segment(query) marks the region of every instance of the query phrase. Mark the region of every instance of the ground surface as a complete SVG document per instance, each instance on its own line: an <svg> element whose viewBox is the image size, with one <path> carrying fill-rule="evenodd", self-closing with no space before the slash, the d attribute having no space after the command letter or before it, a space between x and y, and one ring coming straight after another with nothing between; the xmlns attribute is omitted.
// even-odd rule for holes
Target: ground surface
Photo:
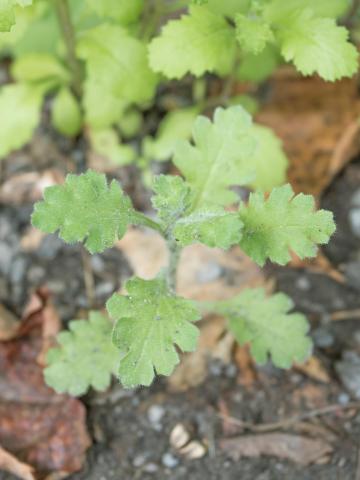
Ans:
<svg viewBox="0 0 360 480"><path fill-rule="evenodd" d="M116 384L105 394L90 394L83 399L88 411L88 426L93 442L82 471L68 478L72 480L152 479L193 480L282 480L356 480L360 442L360 410L355 407L347 409L346 405L360 397L360 332L359 313L346 313L360 308L360 161L353 161L323 194L322 205L335 213L338 231L324 253L346 280L342 283L325 273L317 273L311 268L273 268L268 271L277 280L277 288L289 294L294 300L296 308L308 314L316 347L315 354L328 376L325 381L316 380L298 370L283 372L268 366L256 369L257 378L248 386L243 385L239 364L234 358L226 364L214 359L209 360L207 378L201 385L181 393L172 393L164 379L157 380L151 388L125 392ZM20 315L30 293L38 286L46 284L53 294L56 306L65 323L79 311L89 309L82 271L82 258L77 246L64 246L54 235L43 239L36 250L25 251L23 242L28 229L32 203L25 200L15 205L4 200L0 205L0 302ZM329 440L334 450L316 464L304 466L274 456L268 457L242 458L235 462L221 446L221 439L242 434L244 430L224 420L219 412L255 425L268 423L338 403L339 409L333 414L313 417L278 430ZM3 166L3 182L18 173L43 171L54 166L61 171L61 160L67 158L83 166L81 145L59 144L40 133L32 146L8 160ZM96 303L100 306L111 293L118 289L132 271L121 251L114 249L92 260L95 282ZM169 441L171 432L177 423L182 423L191 437L207 449L200 459L192 459L178 451ZM344 312L342 321L331 318L334 312ZM15 477L0 472L0 480L9 480Z"/></svg>

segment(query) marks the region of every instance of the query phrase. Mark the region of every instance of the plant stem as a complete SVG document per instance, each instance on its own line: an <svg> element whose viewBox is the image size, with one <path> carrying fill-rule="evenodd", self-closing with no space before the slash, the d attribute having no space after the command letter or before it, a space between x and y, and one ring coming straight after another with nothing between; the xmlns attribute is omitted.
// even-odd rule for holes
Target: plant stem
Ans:
<svg viewBox="0 0 360 480"><path fill-rule="evenodd" d="M82 75L81 66L76 55L76 46L75 33L71 17L68 0L54 0L54 5L56 13L66 48L69 66L72 74L72 86L75 94L80 98L82 91Z"/></svg>
<svg viewBox="0 0 360 480"><path fill-rule="evenodd" d="M141 212L135 211L132 214L132 219L134 223L135 224L144 226L152 229L158 232L163 236L164 236L164 232L162 226L157 222L153 220Z"/></svg>
<svg viewBox="0 0 360 480"><path fill-rule="evenodd" d="M166 272L166 278L167 284L170 290L175 293L177 284L177 270L179 259L180 259L181 249L174 239L170 238L167 240L167 244L169 252L169 263Z"/></svg>

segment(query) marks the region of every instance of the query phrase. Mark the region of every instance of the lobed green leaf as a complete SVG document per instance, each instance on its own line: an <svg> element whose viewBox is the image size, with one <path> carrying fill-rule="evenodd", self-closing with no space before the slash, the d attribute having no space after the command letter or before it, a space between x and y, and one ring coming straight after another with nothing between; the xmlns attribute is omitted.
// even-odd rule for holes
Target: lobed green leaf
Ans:
<svg viewBox="0 0 360 480"><path fill-rule="evenodd" d="M123 236L130 221L133 209L130 201L124 194L119 184L115 180L108 187L105 175L89 170L83 175L67 175L65 184L49 187L45 190L44 201L36 203L32 217L32 222L34 226L47 233L52 233L59 229L59 235L65 242L72 243L78 241L84 241L86 247L91 253L100 252L113 246L115 242Z"/></svg>
<svg viewBox="0 0 360 480"><path fill-rule="evenodd" d="M114 294L107 303L107 309L110 315L116 322L113 334L113 342L120 351L120 365L118 373L121 383L128 388L140 385L149 386L154 378L155 374L170 375L179 359L175 344L183 351L187 352L195 349L199 332L192 322L198 321L200 314L193 302L174 295L167 289L164 279L157 279L145 281L139 278L133 278L126 283L127 296Z"/></svg>
<svg viewBox="0 0 360 480"><path fill-rule="evenodd" d="M312 196L301 194L295 195L290 185L286 185L274 189L267 200L262 192L251 193L248 205L242 204L240 208L240 218L244 225L242 238L240 242L241 248L255 261L262 266L267 259L282 265L288 263L291 259L289 249L295 252L300 258L311 257L315 256L317 251L317 244L326 244L335 230L335 226L332 213L324 210L314 211L314 200Z"/></svg>
<svg viewBox="0 0 360 480"><path fill-rule="evenodd" d="M118 362L118 350L112 345L111 338L112 325L108 318L97 312L90 312L89 320L74 320L69 323L69 331L62 331L57 338L60 347L50 349L47 356L47 366L44 371L45 381L50 386L58 393L68 393L74 396L84 395L90 387L102 391L109 387L112 375L116 373Z"/></svg>
<svg viewBox="0 0 360 480"><path fill-rule="evenodd" d="M235 50L235 32L222 16L214 13L205 6L192 5L189 10L189 14L183 15L180 19L169 21L163 28L160 36L151 41L149 48L149 59L151 68L156 72L160 72L169 78L179 79L189 72L196 76L200 76L207 72L216 72L222 75L229 73L234 60Z"/></svg>
<svg viewBox="0 0 360 480"><path fill-rule="evenodd" d="M194 208L211 205L222 206L236 201L237 195L229 190L230 186L247 184L255 179L255 169L249 160L255 151L256 142L251 133L252 122L249 114L241 106L234 106L225 110L221 108L216 109L213 122L203 116L199 116L196 120L193 127L193 138L194 144L184 141L177 144L175 150L174 163L182 172L195 194Z"/></svg>
<svg viewBox="0 0 360 480"><path fill-rule="evenodd" d="M249 289L232 299L217 303L216 310L229 319L229 328L241 346L246 343L250 343L250 351L257 363L265 364L270 356L275 366L282 368L289 368L294 363L304 362L310 355L312 350L312 341L308 336L309 326L304 315L297 313L289 313L293 306L291 299L284 294L279 293L266 298L264 289Z"/></svg>

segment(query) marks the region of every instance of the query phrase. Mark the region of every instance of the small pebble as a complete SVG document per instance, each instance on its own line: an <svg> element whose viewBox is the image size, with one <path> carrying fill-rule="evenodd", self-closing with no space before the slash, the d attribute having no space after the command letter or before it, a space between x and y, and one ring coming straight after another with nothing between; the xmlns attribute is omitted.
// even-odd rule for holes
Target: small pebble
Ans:
<svg viewBox="0 0 360 480"><path fill-rule="evenodd" d="M165 467L170 468L174 468L179 464L179 460L172 454L168 452L169 453L165 453L162 457L162 462Z"/></svg>
<svg viewBox="0 0 360 480"><path fill-rule="evenodd" d="M148 455L140 454L134 458L132 463L134 467L138 468L144 465L146 461Z"/></svg>
<svg viewBox="0 0 360 480"><path fill-rule="evenodd" d="M219 264L212 262L208 262L207 264L202 267L200 271L197 272L197 280L201 283L203 284L211 282L221 277L223 273L223 269Z"/></svg>
<svg viewBox="0 0 360 480"><path fill-rule="evenodd" d="M156 473L158 470L158 465L157 465L154 463L149 463L144 466L143 471L146 473Z"/></svg>
<svg viewBox="0 0 360 480"><path fill-rule="evenodd" d="M160 423L165 413L165 409L162 406L158 405L152 405L148 410L147 414L148 418L148 419L152 424L156 424Z"/></svg>
<svg viewBox="0 0 360 480"><path fill-rule="evenodd" d="M345 352L341 361L340 361L335 364L335 368L343 384L352 395L360 400L360 356L355 352L351 351L349 352Z"/></svg>
<svg viewBox="0 0 360 480"><path fill-rule="evenodd" d="M311 288L311 284L310 280L306 277L305 276L301 276L296 280L296 284L297 288L304 291L307 291Z"/></svg>
<svg viewBox="0 0 360 480"><path fill-rule="evenodd" d="M343 392L338 395L338 400L339 404L343 405L347 405L348 404L350 400L350 396L347 393Z"/></svg>
<svg viewBox="0 0 360 480"><path fill-rule="evenodd" d="M333 334L329 332L329 330L325 328L321 327L316 329L313 333L313 338L316 345L320 348L327 348L332 347L335 341Z"/></svg>
<svg viewBox="0 0 360 480"><path fill-rule="evenodd" d="M350 226L354 235L360 238L360 208L351 208L348 214L348 218L349 220Z"/></svg>

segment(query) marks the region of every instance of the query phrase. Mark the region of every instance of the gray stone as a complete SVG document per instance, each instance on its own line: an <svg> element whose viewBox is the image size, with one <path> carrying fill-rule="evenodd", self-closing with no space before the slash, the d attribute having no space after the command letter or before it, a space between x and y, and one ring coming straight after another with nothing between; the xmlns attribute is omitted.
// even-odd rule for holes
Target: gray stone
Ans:
<svg viewBox="0 0 360 480"><path fill-rule="evenodd" d="M166 452L162 457L162 462L164 466L171 469L176 467L179 463L179 461L177 457L175 457L172 453Z"/></svg>
<svg viewBox="0 0 360 480"><path fill-rule="evenodd" d="M165 410L162 406L158 405L152 405L148 410L147 415L150 422L150 423L155 424L159 424L161 421L165 413Z"/></svg>
<svg viewBox="0 0 360 480"><path fill-rule="evenodd" d="M199 283L203 283L203 284L211 282L221 277L224 271L222 267L218 264L214 262L208 262L201 270L197 272L197 279Z"/></svg>
<svg viewBox="0 0 360 480"><path fill-rule="evenodd" d="M328 348L332 346L333 346L335 340L333 335L329 330L324 327L318 327L313 333L313 338L316 345L317 346L321 348Z"/></svg>
<svg viewBox="0 0 360 480"><path fill-rule="evenodd" d="M1 241L0 246L0 272L5 275L9 273L14 255L14 250L6 243Z"/></svg>
<svg viewBox="0 0 360 480"><path fill-rule="evenodd" d="M19 284L23 279L25 275L28 264L28 260L24 257L22 256L18 256L13 262L9 273L10 281L13 284Z"/></svg>
<svg viewBox="0 0 360 480"><path fill-rule="evenodd" d="M354 235L360 238L360 207L355 207L357 208L352 208L349 210L348 217L351 229Z"/></svg>
<svg viewBox="0 0 360 480"><path fill-rule="evenodd" d="M343 353L343 359L335 364L335 367L338 374L342 383L353 396L360 399L360 356L355 352L352 351Z"/></svg>

